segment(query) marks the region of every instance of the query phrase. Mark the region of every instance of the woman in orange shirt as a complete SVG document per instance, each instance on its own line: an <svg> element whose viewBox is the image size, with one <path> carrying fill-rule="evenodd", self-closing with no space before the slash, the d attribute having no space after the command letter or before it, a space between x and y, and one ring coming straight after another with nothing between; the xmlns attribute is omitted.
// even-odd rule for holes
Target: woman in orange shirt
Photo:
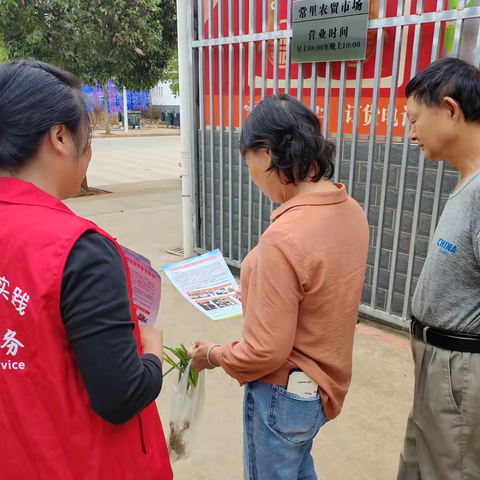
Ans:
<svg viewBox="0 0 480 480"><path fill-rule="evenodd" d="M256 107L246 120L241 136L240 147L254 182L271 201L282 205L271 215L274 221L261 238L259 244L246 258L242 267L242 295L245 324L242 340L224 346L197 340L190 352L194 368L200 370L220 367L246 387L244 409L244 455L245 477L251 480L271 480L316 479L313 460L310 454L314 438L322 426L340 413L351 379L354 332L364 279L368 248L368 225L365 214L356 201L347 196L345 185L333 183L335 147L323 137L319 120L311 110L288 94L266 98Z"/></svg>

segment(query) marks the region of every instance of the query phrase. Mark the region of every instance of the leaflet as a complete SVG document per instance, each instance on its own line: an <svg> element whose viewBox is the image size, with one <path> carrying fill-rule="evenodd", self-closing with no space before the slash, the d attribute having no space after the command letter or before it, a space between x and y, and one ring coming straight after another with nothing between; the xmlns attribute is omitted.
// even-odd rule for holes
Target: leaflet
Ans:
<svg viewBox="0 0 480 480"><path fill-rule="evenodd" d="M242 314L241 295L236 293L238 285L230 271L219 249L185 261L161 267L172 283L187 300L199 310L213 320L219 321L238 316Z"/></svg>
<svg viewBox="0 0 480 480"><path fill-rule="evenodd" d="M125 247L121 247L128 262L131 280L133 299L139 324L145 324L150 326L154 326L158 315L161 297L161 276L151 266L150 260Z"/></svg>

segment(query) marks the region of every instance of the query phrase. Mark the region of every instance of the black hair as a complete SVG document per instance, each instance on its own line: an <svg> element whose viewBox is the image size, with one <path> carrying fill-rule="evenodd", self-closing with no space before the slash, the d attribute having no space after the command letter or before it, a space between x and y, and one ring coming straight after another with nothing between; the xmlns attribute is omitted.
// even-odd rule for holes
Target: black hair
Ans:
<svg viewBox="0 0 480 480"><path fill-rule="evenodd" d="M414 77L408 84L406 88L406 94L407 98L412 97L419 103L431 107L435 107L440 106L445 97L450 97L456 101L459 105L467 122L480 122L480 70L474 66L462 60L453 57L449 57L434 62L421 72Z"/></svg>
<svg viewBox="0 0 480 480"><path fill-rule="evenodd" d="M323 137L320 122L316 115L305 105L291 96L286 94L267 97L255 107L246 120L240 137L240 150L244 158L248 151L256 151L260 149L267 149L271 157L272 163L268 171L276 171L285 184L294 184L307 180L317 182L324 178L329 179L333 177L335 165L334 160L335 146Z"/></svg>
<svg viewBox="0 0 480 480"><path fill-rule="evenodd" d="M90 118L86 101L79 84L73 76L51 65L35 61L14 61L0 65L0 170L15 174L25 167L38 150L42 140L54 126L64 125L74 136L78 152L85 151L89 147L91 138Z"/></svg>

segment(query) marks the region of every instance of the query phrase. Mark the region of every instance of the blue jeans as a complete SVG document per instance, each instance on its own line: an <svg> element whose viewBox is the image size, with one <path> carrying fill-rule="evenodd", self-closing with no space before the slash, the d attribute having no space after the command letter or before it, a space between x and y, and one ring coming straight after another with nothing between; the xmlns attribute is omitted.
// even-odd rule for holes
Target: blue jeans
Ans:
<svg viewBox="0 0 480 480"><path fill-rule="evenodd" d="M258 381L245 385L244 414L244 462L245 480L317 480L311 451L313 440L322 426L327 422L320 396L310 399L304 399L294 394L287 392L284 387L264 383Z"/></svg>

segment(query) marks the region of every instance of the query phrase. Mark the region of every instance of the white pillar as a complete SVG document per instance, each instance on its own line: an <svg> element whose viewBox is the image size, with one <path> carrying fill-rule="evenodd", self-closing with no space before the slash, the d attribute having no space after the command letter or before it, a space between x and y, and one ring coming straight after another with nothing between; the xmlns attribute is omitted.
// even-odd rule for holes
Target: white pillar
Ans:
<svg viewBox="0 0 480 480"><path fill-rule="evenodd" d="M190 120L190 114L193 107L190 103L189 89L193 87L189 83L189 59L190 33L187 22L191 22L187 14L187 2L191 0L177 0L178 55L180 98L181 143L182 188L183 204L183 243L185 258L190 258L194 255L193 246L194 233L193 228L193 211L191 181L191 142L192 126Z"/></svg>
<svg viewBox="0 0 480 480"><path fill-rule="evenodd" d="M123 110L124 114L124 129L125 133L128 133L128 107L127 90L124 86L123 89L123 102L124 106Z"/></svg>

